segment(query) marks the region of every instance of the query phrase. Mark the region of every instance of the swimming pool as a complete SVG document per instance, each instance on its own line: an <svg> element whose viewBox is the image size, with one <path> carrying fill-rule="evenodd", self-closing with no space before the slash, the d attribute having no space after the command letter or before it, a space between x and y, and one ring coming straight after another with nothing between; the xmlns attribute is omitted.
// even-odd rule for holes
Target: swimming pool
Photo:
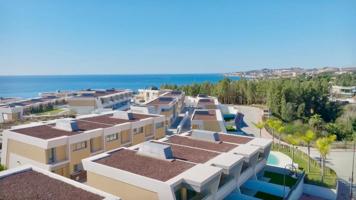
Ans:
<svg viewBox="0 0 356 200"><path fill-rule="evenodd" d="M279 165L279 160L277 156L272 153L274 152L271 152L268 157L267 162L268 165L275 165L275 166Z"/></svg>

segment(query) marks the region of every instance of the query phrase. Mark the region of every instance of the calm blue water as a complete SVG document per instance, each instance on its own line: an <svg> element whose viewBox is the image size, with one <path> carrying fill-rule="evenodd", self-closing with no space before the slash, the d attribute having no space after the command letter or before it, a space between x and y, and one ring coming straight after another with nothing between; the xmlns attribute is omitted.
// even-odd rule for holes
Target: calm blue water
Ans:
<svg viewBox="0 0 356 200"><path fill-rule="evenodd" d="M96 89L107 88L130 89L134 90L151 86L159 86L165 83L181 85L193 83L200 83L205 81L216 82L224 78L222 74L176 74L174 75L75 75L53 76L0 76L0 97L21 97L26 98L38 96L39 91L40 92L62 90L75 90L91 88ZM239 79L237 77L233 79Z"/></svg>

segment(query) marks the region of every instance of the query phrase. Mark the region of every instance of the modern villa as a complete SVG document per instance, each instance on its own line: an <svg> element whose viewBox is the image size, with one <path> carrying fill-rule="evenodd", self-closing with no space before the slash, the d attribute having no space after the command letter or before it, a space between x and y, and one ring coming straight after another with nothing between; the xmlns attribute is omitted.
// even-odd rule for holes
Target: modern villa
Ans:
<svg viewBox="0 0 356 200"><path fill-rule="evenodd" d="M191 128L194 129L198 129L211 131L222 132L227 132L225 126L225 122L222 114L220 110L218 109L195 109L192 115L191 120Z"/></svg>
<svg viewBox="0 0 356 200"><path fill-rule="evenodd" d="M153 200L160 199L165 200L210 199L223 199L233 191L238 191L241 186L250 179L256 179L257 174L262 171L266 164L266 161L270 151L272 140L266 139L254 138L200 130L193 130L180 135L168 136L159 140L152 140L127 148L120 148L82 160L84 168L87 172L87 183L88 185L120 197L126 200L141 199ZM240 193L241 199L248 199L249 197Z"/></svg>
<svg viewBox="0 0 356 200"><path fill-rule="evenodd" d="M95 90L89 89L87 90L79 91L72 97L68 99L68 104L71 110L79 114L90 114L96 112L101 112L105 110L110 110L114 109L125 110L129 108L131 99L132 99L133 93L131 90L119 90L113 89L99 90Z"/></svg>
<svg viewBox="0 0 356 200"><path fill-rule="evenodd" d="M78 199L95 200L120 200L120 198L86 185L66 178L31 165L25 165L20 167L0 172L0 199L41 199L64 200Z"/></svg>
<svg viewBox="0 0 356 200"><path fill-rule="evenodd" d="M110 150L124 146L128 146L135 145L148 140L161 138L165 136L165 117L160 115L152 115L120 111L112 111L112 112L96 115L82 116L75 119L71 118L59 119L43 123L36 123L14 127L12 129L4 131L2 140L3 144L1 164L10 169L20 165L29 164L54 172L63 176L78 180L82 180L84 175L81 160L88 157Z"/></svg>
<svg viewBox="0 0 356 200"><path fill-rule="evenodd" d="M332 86L330 90L330 96L331 100L336 101L344 101L350 103L356 103L356 86L347 86L349 87L343 86Z"/></svg>
<svg viewBox="0 0 356 200"><path fill-rule="evenodd" d="M167 122L167 127L169 127L173 122L182 110L184 106L184 102L185 96L184 92L178 91L162 90L164 91L160 91L159 96L155 98L151 98L150 100L145 102L142 104L131 106L131 110L135 112L157 114L166 116ZM157 90L153 90L154 92L159 91Z"/></svg>

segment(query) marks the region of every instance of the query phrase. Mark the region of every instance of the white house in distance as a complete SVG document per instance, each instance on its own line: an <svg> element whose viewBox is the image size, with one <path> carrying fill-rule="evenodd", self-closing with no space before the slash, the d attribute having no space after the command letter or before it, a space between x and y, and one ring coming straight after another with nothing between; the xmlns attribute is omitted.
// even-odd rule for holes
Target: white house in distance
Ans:
<svg viewBox="0 0 356 200"><path fill-rule="evenodd" d="M345 101L351 103L356 103L356 86L332 86L330 90L330 96L331 100L338 101Z"/></svg>

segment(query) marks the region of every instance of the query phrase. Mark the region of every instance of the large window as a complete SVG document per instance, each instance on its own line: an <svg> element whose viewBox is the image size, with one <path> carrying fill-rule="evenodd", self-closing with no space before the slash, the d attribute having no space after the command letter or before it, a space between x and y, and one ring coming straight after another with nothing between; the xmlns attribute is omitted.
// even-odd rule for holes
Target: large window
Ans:
<svg viewBox="0 0 356 200"><path fill-rule="evenodd" d="M87 147L87 143L85 140L84 142L80 142L75 144L73 144L73 151L77 151L83 149L85 149Z"/></svg>
<svg viewBox="0 0 356 200"><path fill-rule="evenodd" d="M116 140L118 140L118 133L114 134L108 135L106 137L106 142L110 142Z"/></svg>

